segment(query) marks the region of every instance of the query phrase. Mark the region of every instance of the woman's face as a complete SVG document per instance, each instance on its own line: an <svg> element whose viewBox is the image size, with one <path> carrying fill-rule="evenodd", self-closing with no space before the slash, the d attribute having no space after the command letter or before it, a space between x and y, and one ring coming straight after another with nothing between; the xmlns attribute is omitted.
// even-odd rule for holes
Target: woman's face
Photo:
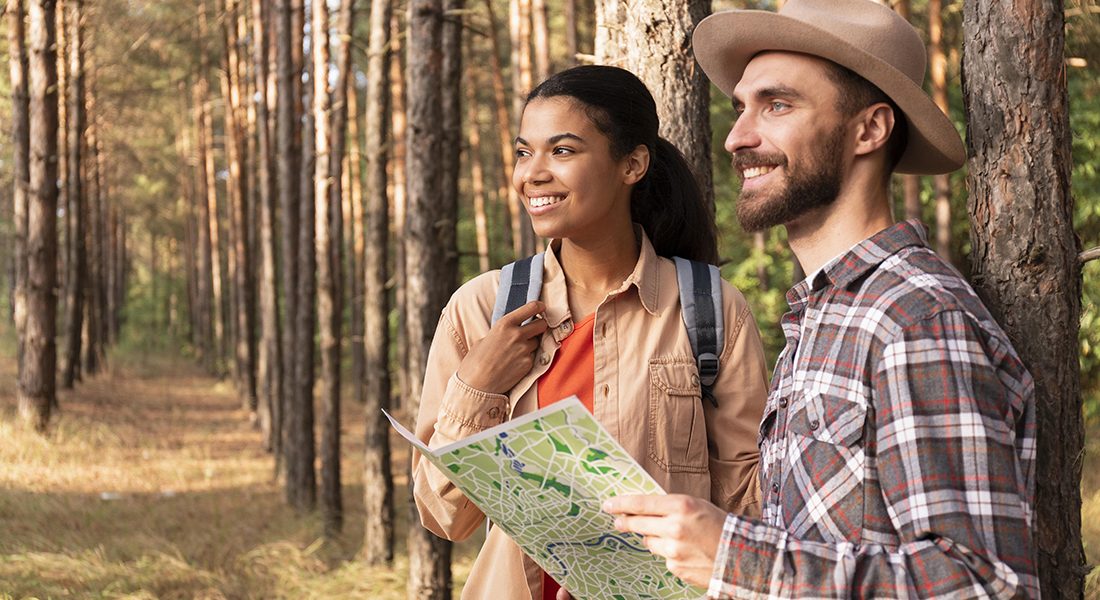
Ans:
<svg viewBox="0 0 1100 600"><path fill-rule="evenodd" d="M629 155L619 160L613 159L608 138L592 123L581 104L567 96L535 99L525 107L515 145L515 165L513 183L530 217L536 234L543 237L578 239L606 235L608 228L630 225L630 197L632 186L640 177L637 161Z"/></svg>

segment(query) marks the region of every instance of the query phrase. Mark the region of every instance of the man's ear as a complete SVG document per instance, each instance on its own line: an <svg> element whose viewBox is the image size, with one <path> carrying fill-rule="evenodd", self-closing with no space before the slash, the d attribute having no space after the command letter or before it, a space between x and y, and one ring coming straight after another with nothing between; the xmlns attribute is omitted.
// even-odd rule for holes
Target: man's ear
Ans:
<svg viewBox="0 0 1100 600"><path fill-rule="evenodd" d="M650 153L648 148L644 145L640 144L624 158L624 183L628 185L633 185L642 179L648 170L650 162Z"/></svg>
<svg viewBox="0 0 1100 600"><path fill-rule="evenodd" d="M890 137L895 125L895 116L892 108L887 103L877 103L861 111L857 117L858 121L856 131L854 152L856 156L862 156L870 154L885 146Z"/></svg>

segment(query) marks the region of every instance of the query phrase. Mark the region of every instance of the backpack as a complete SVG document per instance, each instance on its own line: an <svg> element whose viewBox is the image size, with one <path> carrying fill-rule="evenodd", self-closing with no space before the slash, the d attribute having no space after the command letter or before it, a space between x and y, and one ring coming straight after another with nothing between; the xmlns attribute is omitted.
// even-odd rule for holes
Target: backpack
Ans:
<svg viewBox="0 0 1100 600"><path fill-rule="evenodd" d="M681 316L686 328L697 367L703 397L716 407L718 402L711 391L719 370L719 357L722 353L724 342L721 278L717 267L703 262L674 257L681 305ZM541 295L544 254L537 254L506 265L501 269L501 276L490 324L496 323L500 318L527 303L538 299Z"/></svg>

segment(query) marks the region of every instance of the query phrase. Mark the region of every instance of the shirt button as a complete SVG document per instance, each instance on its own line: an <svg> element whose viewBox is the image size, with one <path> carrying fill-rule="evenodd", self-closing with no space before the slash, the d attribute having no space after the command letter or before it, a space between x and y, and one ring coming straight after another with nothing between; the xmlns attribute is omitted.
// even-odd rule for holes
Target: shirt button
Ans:
<svg viewBox="0 0 1100 600"><path fill-rule="evenodd" d="M780 487L778 482L772 482L771 487L772 491L777 494L779 493Z"/></svg>
<svg viewBox="0 0 1100 600"><path fill-rule="evenodd" d="M488 416L493 419L499 418L500 411L499 407L491 407L488 411Z"/></svg>
<svg viewBox="0 0 1100 600"><path fill-rule="evenodd" d="M788 404L788 400L784 397L779 400L778 404L780 408L786 408Z"/></svg>
<svg viewBox="0 0 1100 600"><path fill-rule="evenodd" d="M819 427L819 421L817 420L812 420L809 424L810 431L811 430L816 431Z"/></svg>
<svg viewBox="0 0 1100 600"><path fill-rule="evenodd" d="M544 366L550 363L550 359L549 355L545 354L541 354L539 358L539 363Z"/></svg>
<svg viewBox="0 0 1100 600"><path fill-rule="evenodd" d="M567 334L572 331L572 326L571 322L566 322L561 324L559 328L561 332Z"/></svg>

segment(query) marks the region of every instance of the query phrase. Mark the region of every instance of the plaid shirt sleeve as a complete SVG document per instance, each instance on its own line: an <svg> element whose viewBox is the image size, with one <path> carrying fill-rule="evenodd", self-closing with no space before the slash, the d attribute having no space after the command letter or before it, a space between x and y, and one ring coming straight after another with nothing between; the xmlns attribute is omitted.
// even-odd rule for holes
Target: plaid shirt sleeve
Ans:
<svg viewBox="0 0 1100 600"><path fill-rule="evenodd" d="M1039 597L1030 526L1034 484L1035 422L1032 379L1004 339L984 331L968 314L946 309L895 332L871 356L873 393L863 449L876 465L867 477L878 477L886 507L900 543L895 547L871 543L825 543L796 539L780 527L731 515L727 517L708 595L720 598L774 597L789 598L818 597Z"/></svg>

